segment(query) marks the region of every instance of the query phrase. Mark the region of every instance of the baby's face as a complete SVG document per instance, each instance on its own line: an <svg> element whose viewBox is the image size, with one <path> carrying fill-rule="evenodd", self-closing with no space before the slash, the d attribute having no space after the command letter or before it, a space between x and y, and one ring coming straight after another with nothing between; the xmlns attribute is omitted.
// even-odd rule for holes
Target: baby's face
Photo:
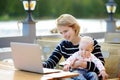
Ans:
<svg viewBox="0 0 120 80"><path fill-rule="evenodd" d="M93 46L92 45L87 43L81 42L79 48L79 49L82 53L82 56L89 57L93 49Z"/></svg>

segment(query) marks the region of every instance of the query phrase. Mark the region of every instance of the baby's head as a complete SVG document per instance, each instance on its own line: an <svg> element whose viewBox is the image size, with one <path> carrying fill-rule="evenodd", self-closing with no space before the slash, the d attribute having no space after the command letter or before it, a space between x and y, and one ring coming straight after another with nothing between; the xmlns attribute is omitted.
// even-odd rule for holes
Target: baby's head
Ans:
<svg viewBox="0 0 120 80"><path fill-rule="evenodd" d="M80 45L79 43L79 48L80 50L84 50L87 51L92 52L94 48L94 41L91 37L87 36L83 36L82 38L81 36Z"/></svg>

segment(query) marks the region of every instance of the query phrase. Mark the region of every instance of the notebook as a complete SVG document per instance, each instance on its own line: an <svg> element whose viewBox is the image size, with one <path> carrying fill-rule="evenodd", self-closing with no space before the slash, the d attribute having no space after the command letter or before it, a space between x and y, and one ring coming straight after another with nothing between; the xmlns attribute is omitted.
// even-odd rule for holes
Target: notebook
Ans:
<svg viewBox="0 0 120 80"><path fill-rule="evenodd" d="M37 44L27 43L13 42L10 43L12 54L13 62L16 69L21 70L33 72L42 73L48 73L59 72L62 70L56 69L43 68L42 64L42 60L41 58L42 52L41 54L42 50L41 47Z"/></svg>

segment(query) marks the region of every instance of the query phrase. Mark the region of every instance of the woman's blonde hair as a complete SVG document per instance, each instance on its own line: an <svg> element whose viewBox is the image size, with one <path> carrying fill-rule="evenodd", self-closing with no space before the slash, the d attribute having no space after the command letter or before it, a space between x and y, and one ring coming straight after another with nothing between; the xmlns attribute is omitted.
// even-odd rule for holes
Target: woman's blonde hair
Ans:
<svg viewBox="0 0 120 80"><path fill-rule="evenodd" d="M56 23L57 21L57 27L64 26L72 27L75 31L75 34L78 35L79 35L80 30L80 26L76 20L76 18L69 14L62 14L61 16L57 18Z"/></svg>

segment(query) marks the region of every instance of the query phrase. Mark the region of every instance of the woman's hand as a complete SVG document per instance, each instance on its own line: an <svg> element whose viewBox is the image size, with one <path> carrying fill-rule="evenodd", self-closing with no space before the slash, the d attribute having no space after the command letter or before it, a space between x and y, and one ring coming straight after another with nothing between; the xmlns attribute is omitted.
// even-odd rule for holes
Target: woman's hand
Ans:
<svg viewBox="0 0 120 80"><path fill-rule="evenodd" d="M74 61L74 65L73 63L72 68L76 68L80 67L85 68L87 67L87 62L83 59L76 59L76 61Z"/></svg>
<svg viewBox="0 0 120 80"><path fill-rule="evenodd" d="M98 76L102 76L102 80L107 80L108 78L108 74L104 71L106 70L102 70Z"/></svg>
<svg viewBox="0 0 120 80"><path fill-rule="evenodd" d="M63 68L64 71L69 71L70 67L70 65L66 64L65 64Z"/></svg>

